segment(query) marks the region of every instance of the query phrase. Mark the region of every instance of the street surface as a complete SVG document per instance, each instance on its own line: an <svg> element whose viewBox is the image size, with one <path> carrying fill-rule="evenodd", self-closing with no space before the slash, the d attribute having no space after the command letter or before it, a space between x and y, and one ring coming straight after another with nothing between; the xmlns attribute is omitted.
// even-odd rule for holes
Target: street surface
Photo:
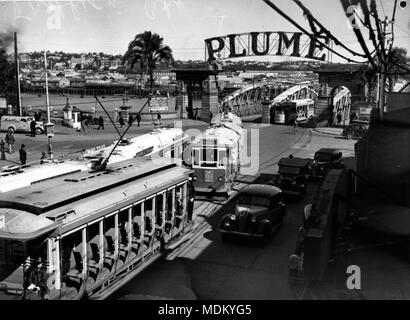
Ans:
<svg viewBox="0 0 410 320"><path fill-rule="evenodd" d="M302 201L288 203L288 212L284 224L273 236L266 246L256 241L240 240L222 243L218 229L218 225L222 212L211 214L222 205L203 201L197 201L194 215L201 215L205 217L202 229L185 245L174 253L145 270L113 295L111 299L149 299L161 297L169 299L191 299L192 295L199 299L299 299L304 288L293 288L288 279L288 258L295 248L297 231L301 223L304 205L311 201L317 186L312 183ZM354 156L354 142L328 135L324 135L308 129L299 128L295 134L290 126L276 126L246 123L246 128L259 130L260 173L277 173L277 163L281 157L286 157L290 154L299 157L313 157L314 152L321 147L340 147L346 157ZM182 279L181 274L187 276ZM174 288L169 290L163 288Z"/></svg>

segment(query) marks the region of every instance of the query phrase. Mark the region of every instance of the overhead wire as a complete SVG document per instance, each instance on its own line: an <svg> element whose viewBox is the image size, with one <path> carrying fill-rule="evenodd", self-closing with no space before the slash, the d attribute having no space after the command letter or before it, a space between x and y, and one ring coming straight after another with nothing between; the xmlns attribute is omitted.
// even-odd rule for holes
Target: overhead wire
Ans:
<svg viewBox="0 0 410 320"><path fill-rule="evenodd" d="M306 35L310 37L311 39L330 51L331 52L349 62L362 63L364 63L356 60L354 60L349 58L337 52L321 41L315 36L310 33L291 18L275 5L269 0L261 0L263 1L269 6L292 24Z"/></svg>
<svg viewBox="0 0 410 320"><path fill-rule="evenodd" d="M377 70L379 69L377 65L375 63L365 42L362 34L361 33L359 28L353 28L354 34L355 32L356 37L362 48L368 60L373 67ZM351 1L347 0L340 0L341 3L346 16L349 20L350 17L348 13L348 8L352 5ZM359 0L356 0L356 2L361 0Z"/></svg>
<svg viewBox="0 0 410 320"><path fill-rule="evenodd" d="M355 56L366 57L365 55L354 51L346 46L327 29L314 17L310 10L303 5L300 0L292 0L301 8L308 19L312 30L315 34L316 35L322 33L326 34L329 38L333 40L335 44L342 47ZM317 32L316 28L315 28L314 24L318 25L320 28L320 32Z"/></svg>

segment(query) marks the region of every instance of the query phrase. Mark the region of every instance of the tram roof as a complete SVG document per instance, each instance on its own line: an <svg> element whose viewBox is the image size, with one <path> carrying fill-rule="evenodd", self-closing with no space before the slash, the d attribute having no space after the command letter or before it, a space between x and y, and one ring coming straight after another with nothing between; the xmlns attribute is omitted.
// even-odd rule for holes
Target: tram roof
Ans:
<svg viewBox="0 0 410 320"><path fill-rule="evenodd" d="M202 144L204 140L208 141L212 140L216 141L216 144L221 145L230 145L236 143L242 134L243 132L243 128L232 123L228 125L213 126L209 128L201 135L197 137L193 142L193 144Z"/></svg>
<svg viewBox="0 0 410 320"><path fill-rule="evenodd" d="M66 230L93 220L97 218L96 214L104 215L119 209L127 203L131 204L139 199L146 197L158 191L182 180L186 177L190 170L177 166L168 159L168 163L159 163L150 159L134 159L113 165L111 170L100 172L83 172L47 181L9 192L4 193L0 195L0 217L6 217L0 221L0 238L24 239L33 238L62 224L61 230Z"/></svg>

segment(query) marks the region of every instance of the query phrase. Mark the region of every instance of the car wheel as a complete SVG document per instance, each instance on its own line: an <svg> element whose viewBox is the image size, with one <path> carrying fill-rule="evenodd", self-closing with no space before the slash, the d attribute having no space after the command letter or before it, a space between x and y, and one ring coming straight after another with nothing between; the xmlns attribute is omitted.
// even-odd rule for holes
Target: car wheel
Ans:
<svg viewBox="0 0 410 320"><path fill-rule="evenodd" d="M226 241L227 243L230 239L229 235L225 233L221 233L221 238L222 242L226 243Z"/></svg>
<svg viewBox="0 0 410 320"><path fill-rule="evenodd" d="M37 135L41 135L43 132L44 131L40 128L36 128L35 131Z"/></svg>
<svg viewBox="0 0 410 320"><path fill-rule="evenodd" d="M10 126L8 129L8 131L12 132L13 134L15 132L15 128Z"/></svg>
<svg viewBox="0 0 410 320"><path fill-rule="evenodd" d="M351 132L347 133L347 137L346 135L347 139L351 140L353 138L353 134Z"/></svg>

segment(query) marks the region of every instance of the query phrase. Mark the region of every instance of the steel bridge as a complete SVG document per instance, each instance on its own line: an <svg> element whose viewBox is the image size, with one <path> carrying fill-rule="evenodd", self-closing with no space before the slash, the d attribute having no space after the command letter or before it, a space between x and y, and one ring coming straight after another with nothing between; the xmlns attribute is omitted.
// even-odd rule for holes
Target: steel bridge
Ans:
<svg viewBox="0 0 410 320"><path fill-rule="evenodd" d="M228 106L233 113L241 117L250 116L261 116L263 112L262 109L262 102L267 101L274 103L277 103L286 100L293 100L309 98L316 100L317 98L317 93L309 86L310 82L308 81L297 84L294 82L284 80L284 81L266 80L247 85L237 90L223 98L220 102L221 108Z"/></svg>

